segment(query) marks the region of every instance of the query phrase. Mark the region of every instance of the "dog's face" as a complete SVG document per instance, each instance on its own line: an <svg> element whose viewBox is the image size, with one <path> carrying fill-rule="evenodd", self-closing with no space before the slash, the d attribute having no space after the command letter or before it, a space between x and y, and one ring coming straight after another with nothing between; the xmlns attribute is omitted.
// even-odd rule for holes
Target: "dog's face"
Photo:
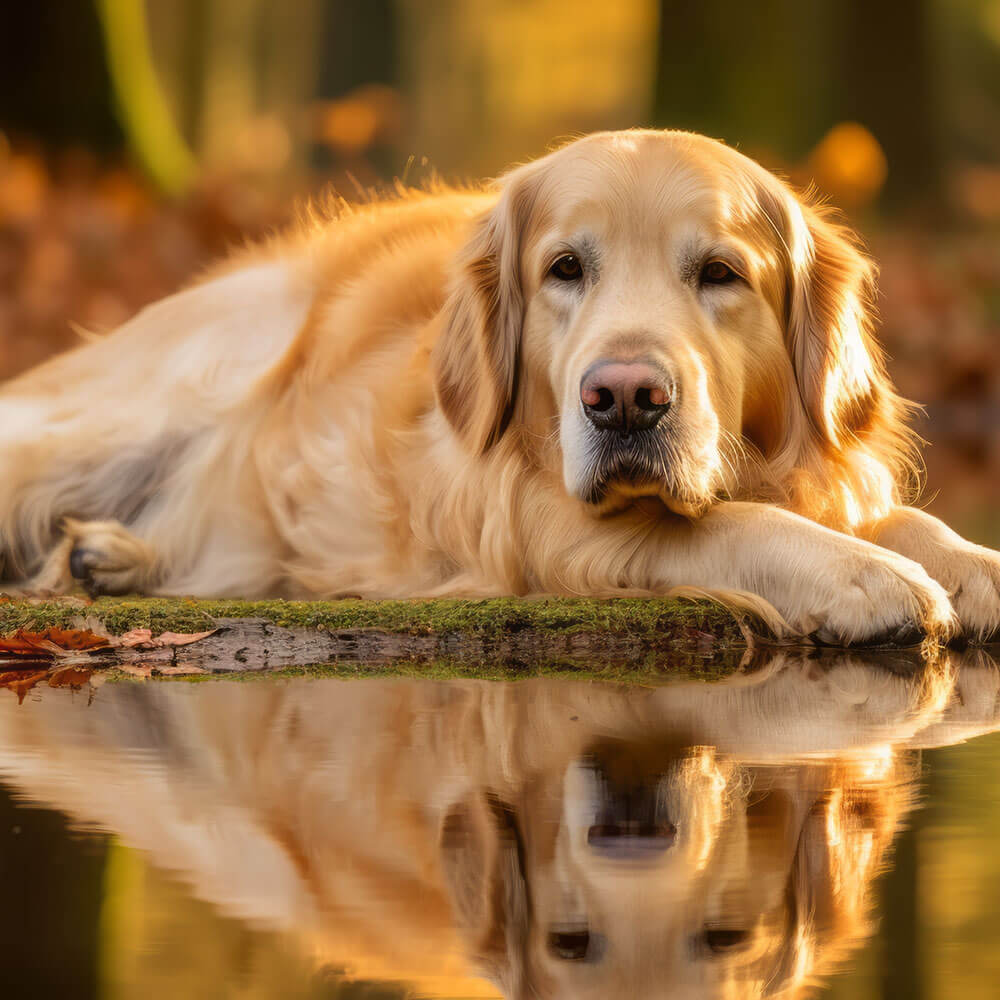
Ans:
<svg viewBox="0 0 1000 1000"><path fill-rule="evenodd" d="M703 749L602 739L569 764L559 781L537 780L512 804L491 800L465 805L451 817L444 836L445 867L476 958L507 998L708 997L793 997L835 952L865 932L865 893L898 820L901 802L898 763L886 758L874 771L870 761L745 768Z"/></svg>
<svg viewBox="0 0 1000 1000"><path fill-rule="evenodd" d="M526 428L530 440L556 442L565 491L599 512L620 508L638 497L653 496L680 513L696 513L720 495L739 492L754 462L795 461L807 441L830 451L871 425L880 408L881 369L866 329L870 268L840 232L799 203L787 188L756 164L715 141L674 131L595 134L507 175L498 205L482 223L462 259L435 353L438 398L445 414L473 449L490 449L511 422Z"/></svg>
<svg viewBox="0 0 1000 1000"><path fill-rule="evenodd" d="M755 403L746 390L761 383L769 371L789 369L782 331L758 280L767 263L747 233L747 208L711 158L659 136L578 143L564 151L563 163L539 179L538 201L550 207L540 212L523 254L522 278L527 296L523 335L524 364L529 371L545 372L558 414L564 483L568 492L589 504L604 506L628 497L654 495L685 510L700 505L723 485L727 442L738 439Z"/></svg>

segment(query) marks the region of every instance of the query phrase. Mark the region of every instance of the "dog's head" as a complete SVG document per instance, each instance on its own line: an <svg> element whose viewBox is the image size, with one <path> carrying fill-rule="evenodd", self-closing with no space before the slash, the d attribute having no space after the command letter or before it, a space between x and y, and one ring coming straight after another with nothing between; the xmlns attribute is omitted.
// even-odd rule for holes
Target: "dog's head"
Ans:
<svg viewBox="0 0 1000 1000"><path fill-rule="evenodd" d="M503 802L487 794L464 801L451 811L442 830L444 865L458 918L481 970L511 999L574 997L796 998L867 932L867 892L908 800L912 763L902 757L746 768L702 748L683 749L602 739L572 763L554 784L539 777L516 802Z"/></svg>
<svg viewBox="0 0 1000 1000"><path fill-rule="evenodd" d="M719 496L747 494L765 481L791 490L802 475L828 479L842 509L888 500L906 456L901 404L889 385L870 329L874 270L848 233L754 162L716 141L681 132L636 131L600 134L578 140L505 176L496 206L482 219L459 261L434 352L435 382L441 410L471 450L484 453L517 425L522 446L536 447L561 474L567 492L600 513L649 495L684 515L698 513Z"/></svg>

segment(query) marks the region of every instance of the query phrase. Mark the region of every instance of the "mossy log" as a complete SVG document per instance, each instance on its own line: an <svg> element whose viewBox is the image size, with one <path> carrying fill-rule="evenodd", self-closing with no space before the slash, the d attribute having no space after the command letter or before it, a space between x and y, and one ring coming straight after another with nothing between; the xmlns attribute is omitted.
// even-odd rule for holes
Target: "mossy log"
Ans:
<svg viewBox="0 0 1000 1000"><path fill-rule="evenodd" d="M112 647L89 655L94 665L150 668L152 674L260 672L330 663L340 672L414 672L432 675L505 676L568 671L627 677L675 673L715 675L728 672L747 660L750 646L746 625L720 605L705 601L645 599L523 599L380 601L346 600L315 602L123 598L101 598L89 604L75 599L34 601L0 598L0 635L51 628L89 628L116 637L135 629L149 629L153 634L214 632L193 644L144 650Z"/></svg>

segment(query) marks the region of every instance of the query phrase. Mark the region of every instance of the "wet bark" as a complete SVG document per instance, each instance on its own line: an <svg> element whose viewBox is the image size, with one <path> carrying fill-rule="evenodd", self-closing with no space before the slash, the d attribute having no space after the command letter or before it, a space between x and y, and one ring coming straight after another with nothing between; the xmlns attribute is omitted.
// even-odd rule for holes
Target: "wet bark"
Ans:
<svg viewBox="0 0 1000 1000"><path fill-rule="evenodd" d="M386 666L404 661L420 664L446 663L473 666L499 666L527 671L558 667L589 669L615 667L656 670L699 667L707 669L737 668L748 656L747 646L691 628L668 632L652 643L647 635L631 635L625 632L525 630L497 635L447 631L418 634L371 628L324 630L305 627L282 627L264 619L218 619L218 632L193 644L145 651L134 649L108 649L91 656L88 662L163 674L252 672L335 663Z"/></svg>

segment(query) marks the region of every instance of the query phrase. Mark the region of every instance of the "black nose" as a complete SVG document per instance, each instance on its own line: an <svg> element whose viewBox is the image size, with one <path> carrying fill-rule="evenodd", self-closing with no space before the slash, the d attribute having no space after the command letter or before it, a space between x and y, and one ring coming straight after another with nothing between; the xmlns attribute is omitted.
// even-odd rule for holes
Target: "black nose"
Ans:
<svg viewBox="0 0 1000 1000"><path fill-rule="evenodd" d="M663 369L645 362L598 361L588 369L581 381L580 396L584 411L591 422L601 430L615 431L627 435L634 431L653 427L671 407L675 389L673 381Z"/></svg>
<svg viewBox="0 0 1000 1000"><path fill-rule="evenodd" d="M624 786L612 784L604 774L603 800L587 832L587 843L592 850L603 856L625 860L651 859L669 850L676 842L677 828L664 813L658 795L658 783L654 782Z"/></svg>

